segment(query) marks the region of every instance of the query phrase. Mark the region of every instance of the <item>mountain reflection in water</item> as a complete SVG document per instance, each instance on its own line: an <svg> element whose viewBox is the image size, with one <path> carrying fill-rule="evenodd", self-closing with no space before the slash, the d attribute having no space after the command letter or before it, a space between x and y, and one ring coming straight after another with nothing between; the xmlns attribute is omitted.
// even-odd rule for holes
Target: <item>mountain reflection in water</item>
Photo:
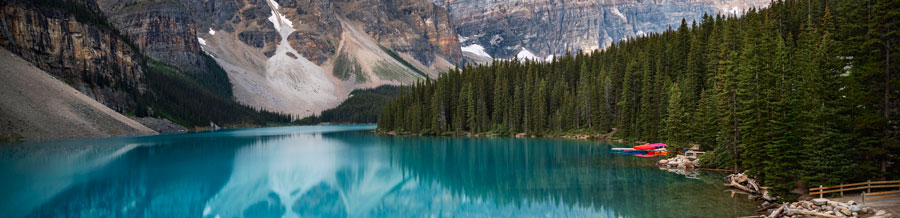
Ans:
<svg viewBox="0 0 900 218"><path fill-rule="evenodd" d="M85 140L7 146L0 148L0 190L4 204L0 205L1 217L380 217L731 217L752 214L753 204L741 198L732 200L721 184L721 174L703 172L696 180L658 170L652 163L657 159L626 156L609 153L610 144L587 141L551 139L425 137L387 136L370 133L371 125L258 128L192 134Z"/></svg>

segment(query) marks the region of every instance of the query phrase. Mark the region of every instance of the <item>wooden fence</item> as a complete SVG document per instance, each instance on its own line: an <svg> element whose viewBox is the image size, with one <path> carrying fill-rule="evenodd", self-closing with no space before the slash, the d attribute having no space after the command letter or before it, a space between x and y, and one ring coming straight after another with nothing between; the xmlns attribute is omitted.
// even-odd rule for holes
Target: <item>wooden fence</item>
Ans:
<svg viewBox="0 0 900 218"><path fill-rule="evenodd" d="M874 182L870 181L864 182L825 187L821 186L817 188L809 188L810 195L818 195L821 199L825 193L835 193L839 192L842 197L846 191L866 190L862 192L863 203L867 200L875 200L887 198L900 197L900 180L890 181L876 181ZM872 189L886 189L888 188L898 188L898 190L892 191L888 191L872 192Z"/></svg>

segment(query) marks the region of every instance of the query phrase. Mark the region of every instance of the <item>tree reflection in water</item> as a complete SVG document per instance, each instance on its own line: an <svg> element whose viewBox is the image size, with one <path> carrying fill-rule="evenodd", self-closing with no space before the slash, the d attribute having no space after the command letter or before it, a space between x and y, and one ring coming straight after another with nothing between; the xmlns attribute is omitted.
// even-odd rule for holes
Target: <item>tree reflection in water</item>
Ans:
<svg viewBox="0 0 900 218"><path fill-rule="evenodd" d="M211 133L77 141L12 149L0 148L0 175L11 179L3 180L4 202L14 202L0 210L1 217L294 217L546 217L681 217L688 216L719 217L749 215L753 207L748 201L731 199L724 193L719 174L701 173L699 181L657 170L653 164L656 159L646 159L609 153L609 145L595 142L559 139L475 138L385 136L357 130L369 130L372 126L317 126L234 130ZM47 178L64 178L66 182L57 186ZM57 161L41 161L48 157L62 157Z"/></svg>

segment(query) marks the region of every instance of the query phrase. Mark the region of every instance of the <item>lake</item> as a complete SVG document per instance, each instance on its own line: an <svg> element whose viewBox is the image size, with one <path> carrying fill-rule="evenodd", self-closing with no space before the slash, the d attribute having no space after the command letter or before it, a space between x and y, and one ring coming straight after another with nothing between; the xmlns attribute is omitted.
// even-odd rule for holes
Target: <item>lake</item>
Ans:
<svg viewBox="0 0 900 218"><path fill-rule="evenodd" d="M201 133L96 139L9 145L0 146L0 217L413 217L732 217L752 215L756 204L739 195L732 198L723 185L723 173L701 172L696 179L658 169L654 163L661 158L646 158L610 153L610 147L626 145L582 140L538 138L485 138L390 136L371 133L375 125L336 125L240 129Z"/></svg>

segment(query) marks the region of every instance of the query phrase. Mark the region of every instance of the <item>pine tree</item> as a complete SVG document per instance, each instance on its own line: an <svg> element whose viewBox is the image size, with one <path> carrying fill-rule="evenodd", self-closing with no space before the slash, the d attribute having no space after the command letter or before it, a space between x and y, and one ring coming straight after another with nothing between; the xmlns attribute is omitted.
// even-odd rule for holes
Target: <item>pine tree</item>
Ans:
<svg viewBox="0 0 900 218"><path fill-rule="evenodd" d="M685 114L682 104L682 94L683 92L678 84L673 84L669 90L668 116L665 123L667 136L666 140L674 144L674 143L681 144L686 143L686 138L684 132L684 127L683 123Z"/></svg>

